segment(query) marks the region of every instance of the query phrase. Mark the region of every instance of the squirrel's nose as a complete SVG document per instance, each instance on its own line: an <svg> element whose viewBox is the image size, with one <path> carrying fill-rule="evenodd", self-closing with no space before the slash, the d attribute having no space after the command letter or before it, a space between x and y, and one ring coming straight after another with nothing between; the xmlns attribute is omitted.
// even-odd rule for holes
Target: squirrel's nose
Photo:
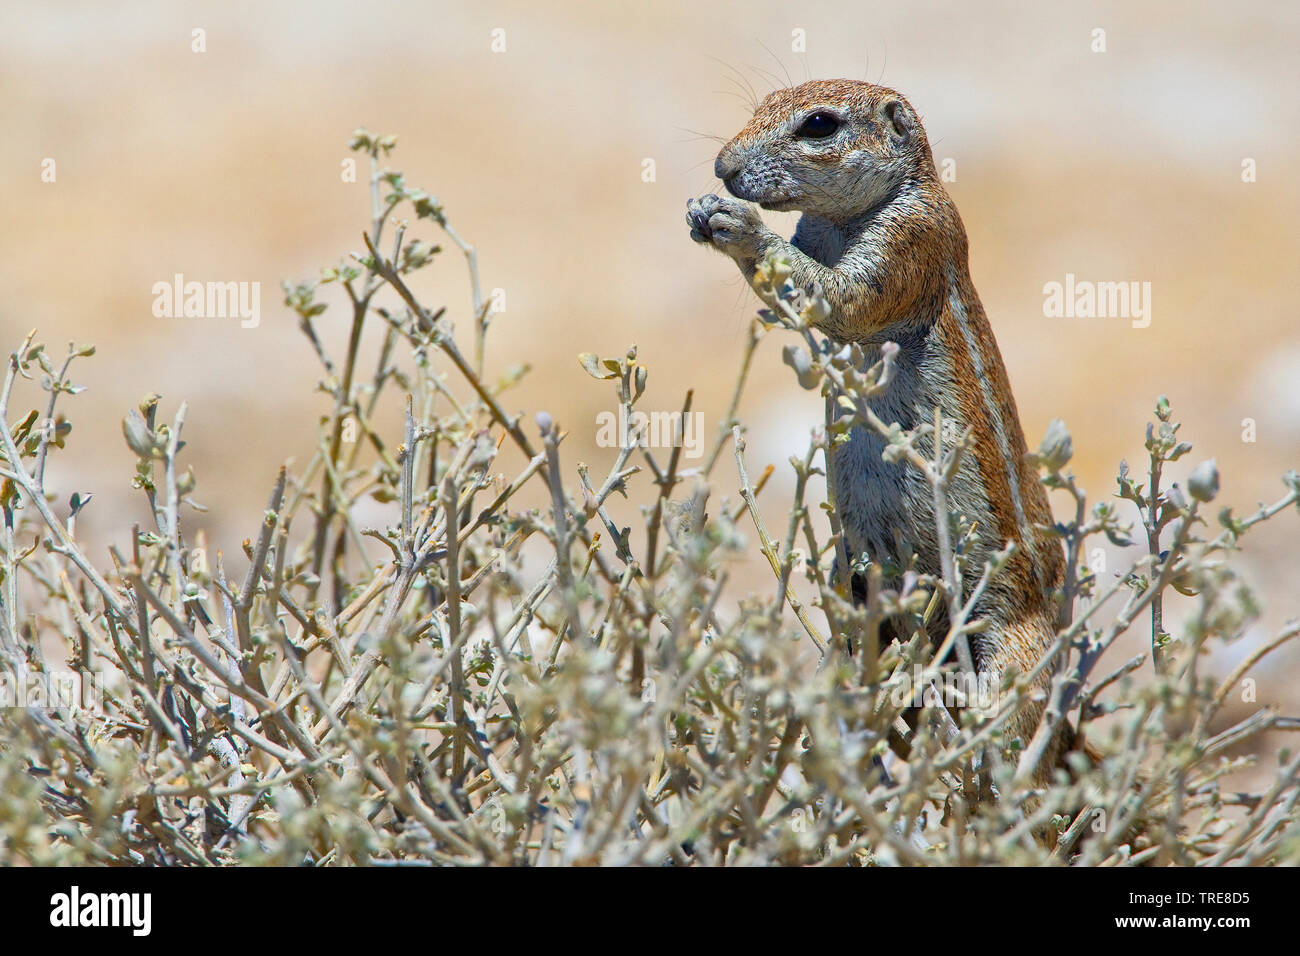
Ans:
<svg viewBox="0 0 1300 956"><path fill-rule="evenodd" d="M727 152L722 152L715 161L714 171L717 178L725 182L733 177L741 170L742 164L735 159L734 154L729 155Z"/></svg>

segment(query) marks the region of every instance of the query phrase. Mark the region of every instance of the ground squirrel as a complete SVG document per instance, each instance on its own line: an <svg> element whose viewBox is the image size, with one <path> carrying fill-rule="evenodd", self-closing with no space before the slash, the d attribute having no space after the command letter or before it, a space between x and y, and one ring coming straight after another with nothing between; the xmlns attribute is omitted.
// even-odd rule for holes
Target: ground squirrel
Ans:
<svg viewBox="0 0 1300 956"><path fill-rule="evenodd" d="M879 417L909 429L932 420L937 406L946 421L971 430L974 442L949 490L950 504L978 525L964 583L968 596L988 555L1013 540L1019 549L974 609L987 628L971 642L976 669L997 677L1011 665L1025 673L1037 663L1056 632L1056 591L1063 584L1064 560L1060 545L1040 530L1052 521L1046 494L1031 463L1003 361L969 274L967 239L961 218L939 180L926 132L908 100L893 90L865 82L835 80L808 82L767 95L746 127L719 152L714 171L734 198L708 195L687 204L691 237L729 255L749 280L767 253L774 250L790 259L797 288L819 287L831 309L819 328L835 340L860 343L873 363L886 340L899 344L894 379L873 405ZM863 427L830 455L831 485L850 555L907 567L937 575L940 569L932 493L922 474L908 464L882 461L883 439ZM766 228L752 202L768 210L803 212L790 243ZM1041 714L1042 705L1024 707L1009 728L1027 746Z"/></svg>

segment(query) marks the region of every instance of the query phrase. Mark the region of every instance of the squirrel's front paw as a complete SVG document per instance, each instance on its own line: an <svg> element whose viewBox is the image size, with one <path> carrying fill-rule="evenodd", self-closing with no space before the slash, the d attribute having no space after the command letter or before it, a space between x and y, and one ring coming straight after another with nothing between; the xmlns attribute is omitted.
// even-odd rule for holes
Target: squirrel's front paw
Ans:
<svg viewBox="0 0 1300 956"><path fill-rule="evenodd" d="M687 203L687 213L686 217L692 240L701 243L711 242L711 232L709 224L709 220L713 212L717 210L720 198L712 193L697 199L689 199Z"/></svg>
<svg viewBox="0 0 1300 956"><path fill-rule="evenodd" d="M763 244L769 233L757 210L752 204L726 197L709 194L697 199L688 200L687 217L691 238L700 243L707 243L736 259L755 259L760 257Z"/></svg>

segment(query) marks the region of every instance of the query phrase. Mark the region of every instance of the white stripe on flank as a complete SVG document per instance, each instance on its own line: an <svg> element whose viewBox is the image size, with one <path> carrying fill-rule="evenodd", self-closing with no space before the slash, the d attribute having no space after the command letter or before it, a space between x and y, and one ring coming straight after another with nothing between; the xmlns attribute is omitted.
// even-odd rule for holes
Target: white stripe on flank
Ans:
<svg viewBox="0 0 1300 956"><path fill-rule="evenodd" d="M968 322L968 316L958 293L959 283L950 268L948 278L950 291L949 301L953 314L962 333L973 368L980 387L985 407L990 417L1003 461L1006 466L1009 487L1023 544L1030 553L1031 558L1037 567L1037 550L1027 547L1032 540L1031 531L1023 507L1016 464L1012 458L999 405L995 400L991 384L984 367L978 346Z"/></svg>

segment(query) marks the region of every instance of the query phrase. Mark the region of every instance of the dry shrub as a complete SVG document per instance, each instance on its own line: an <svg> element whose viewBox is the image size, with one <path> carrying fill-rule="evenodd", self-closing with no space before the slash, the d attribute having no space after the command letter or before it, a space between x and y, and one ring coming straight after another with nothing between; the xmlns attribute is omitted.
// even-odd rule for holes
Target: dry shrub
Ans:
<svg viewBox="0 0 1300 956"><path fill-rule="evenodd" d="M832 513L803 500L827 445L850 426L878 429L888 439L888 454L925 474L947 515L946 477L967 447L930 424L909 432L875 417L869 398L888 387L892 349L870 368L859 349L834 347L809 327L825 303L795 292L780 261L767 261L756 283L770 306L751 327L728 419L698 468L636 439L646 369L632 351L580 364L613 392L627 420L614 467L602 478L564 461L563 434L544 412L530 422L509 415L498 398L516 375L489 382L481 371L492 318L472 249L455 232L436 199L385 167L393 137L356 132L351 147L370 158L373 216L365 253L285 290L321 365L333 405L302 473L280 472L263 515L252 516L240 572L189 540L182 517L195 490L183 461L184 404L167 424L153 395L125 418L125 436L138 461L135 483L151 502L155 528L135 528L98 564L77 540L75 496L65 505L44 486L45 462L67 438L55 401L76 394L70 374L93 349L73 347L59 366L30 335L12 355L1 399L4 529L0 582L0 652L10 706L0 723L0 864L1273 864L1300 860L1300 828L1292 821L1300 759L1288 756L1256 793L1225 789L1223 779L1247 764L1252 738L1296 722L1263 709L1232 725L1216 718L1245 675L1268 652L1300 631L1296 623L1215 681L1197 668L1203 651L1236 638L1258 614L1229 557L1252 525L1293 509L1300 481L1285 477L1286 495L1245 519L1222 510L1213 529L1202 513L1218 489L1212 462L1196 468L1186 489L1162 487L1162 468L1189 450L1162 399L1146 440L1151 458L1142 484L1124 472L1117 497L1089 507L1066 468L1070 436L1055 422L1037 455L1043 481L1074 502L1074 518L1056 527L1071 569L1062 599L1062 630L1044 668L1054 675L1045 719L1034 740L1009 739L1004 727L1032 690L1032 674L955 694L975 595L995 578L1005 554L983 567L966 566L969 526L960 514L937 528L945 555L941 579L840 556L865 582L868 600L848 600ZM745 467L743 429L734 418L751 357L762 337L785 337L784 354L805 388L833 389L847 416L794 459L796 500L762 509L785 517L774 540ZM436 229L467 255L473 289L472 354L463 354L442 311L420 305L405 280L442 252L412 229ZM1099 534L1122 546L1130 514L1149 552L1126 573L1103 578L1086 566L1087 542ZM1076 757L1043 788L1032 773L1054 732L1067 720L1104 755L1093 763ZM351 335L341 359L317 336L320 286L340 287L351 309ZM758 543L773 570L773 588L738 600L726 592L732 556ZM1151 627L1152 657L1094 674L1100 655L1132 627ZM1163 602L1171 587L1194 597L1194 612L1179 637L1163 627ZM393 503L392 526L370 530L354 523L355 505L365 497ZM404 435L382 435L375 424L389 401L405 404ZM609 508L612 494L641 505L644 523L620 528ZM366 335L380 341L378 366L368 377L358 363ZM951 691L902 720L925 686ZM44 390L45 413L24 414L20 394ZM880 641L887 619L913 637L903 644ZM536 489L548 507L526 509L520 493ZM942 603L946 633L929 633Z"/></svg>

